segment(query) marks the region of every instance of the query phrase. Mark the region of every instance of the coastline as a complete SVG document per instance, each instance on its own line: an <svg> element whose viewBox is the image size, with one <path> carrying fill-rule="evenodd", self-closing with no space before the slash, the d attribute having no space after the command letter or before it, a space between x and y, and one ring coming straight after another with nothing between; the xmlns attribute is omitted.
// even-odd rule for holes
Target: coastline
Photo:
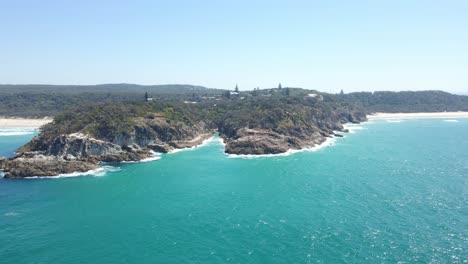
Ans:
<svg viewBox="0 0 468 264"><path fill-rule="evenodd" d="M416 113L382 113L378 112L380 113L374 113L370 115L366 115L369 120L384 119L407 119L430 118L468 118L468 112L448 112Z"/></svg>
<svg viewBox="0 0 468 264"><path fill-rule="evenodd" d="M262 158L266 158L283 157L292 155L296 153L305 152L314 152L326 147L334 145L338 137L327 137L323 142L312 147L307 147L300 149L288 149L288 151L282 153L272 154L235 154L223 153L229 158L240 158L247 159ZM223 147L225 144L223 141L222 143Z"/></svg>
<svg viewBox="0 0 468 264"><path fill-rule="evenodd" d="M36 127L40 127L44 125L53 121L53 119L48 117L42 118L31 118L9 117L0 117L0 128L20 128L29 127L31 128Z"/></svg>

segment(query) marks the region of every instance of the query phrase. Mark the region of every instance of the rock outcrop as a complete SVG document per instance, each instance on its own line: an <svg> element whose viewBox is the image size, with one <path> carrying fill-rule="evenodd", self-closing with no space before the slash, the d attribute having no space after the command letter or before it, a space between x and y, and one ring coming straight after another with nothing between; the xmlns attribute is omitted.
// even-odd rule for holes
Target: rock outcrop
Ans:
<svg viewBox="0 0 468 264"><path fill-rule="evenodd" d="M237 133L235 138L224 138L225 144L225 152L231 154L255 155L264 154L277 154L286 152L291 149L300 149L312 147L320 144L325 141L326 137L318 132L311 132L296 136L281 134L273 131L242 128Z"/></svg>
<svg viewBox="0 0 468 264"><path fill-rule="evenodd" d="M158 119L141 119L135 120L135 124L131 129L118 133L112 138L98 138L80 131L69 134L62 134L52 137L41 134L19 149L14 157L10 159L0 159L0 169L4 169L4 178L18 178L36 176L56 176L62 174L76 172L82 172L98 168L100 163L105 162L137 161L153 156L155 151L166 153L174 149L192 147L199 144L204 140L212 136L213 132L203 122L192 126L186 126L182 124L170 124L164 120Z"/></svg>
<svg viewBox="0 0 468 264"><path fill-rule="evenodd" d="M99 166L96 160L66 160L60 157L48 156L39 154L29 157L20 157L9 160L6 161L4 165L4 178L21 178L35 176L54 176L74 172L83 172L95 169L97 169Z"/></svg>
<svg viewBox="0 0 468 264"><path fill-rule="evenodd" d="M226 108L214 108L208 112L201 108L188 108L182 113L170 108L165 108L164 113L158 112L148 113L146 108L114 108L110 106L89 112L69 113L43 128L41 134L19 149L13 158L0 160L0 167L4 170L6 178L17 178L35 176L55 176L60 174L85 171L95 169L103 162L138 161L149 157L156 152L166 153L175 149L188 148L198 145L213 135L214 130L218 130L226 145L225 153L251 155L284 153L291 149L310 148L322 143L329 137L336 136L335 131L346 132L342 124L350 122L355 123L366 120L365 113L348 109L337 103L310 102L302 99L286 97L280 100L254 100L241 104L237 102L226 102ZM118 113L112 113L112 108Z"/></svg>
<svg viewBox="0 0 468 264"><path fill-rule="evenodd" d="M265 154L277 154L286 152L291 149L296 150L313 147L322 144L328 137L340 137L343 136L334 132L339 131L345 133L349 131L343 127L342 123L357 123L367 120L364 114L343 113L336 116L332 116L326 119L325 118L316 122L312 120L308 123L304 122L293 122L286 119L287 126L268 128L257 127L253 128L243 127L239 129L227 127L222 134L223 139L225 143L225 152L229 154L254 155Z"/></svg>

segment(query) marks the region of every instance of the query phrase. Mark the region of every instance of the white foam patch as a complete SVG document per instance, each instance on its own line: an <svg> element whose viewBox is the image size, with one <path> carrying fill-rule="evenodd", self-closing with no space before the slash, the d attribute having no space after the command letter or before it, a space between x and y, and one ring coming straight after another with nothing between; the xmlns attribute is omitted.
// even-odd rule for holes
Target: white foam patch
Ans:
<svg viewBox="0 0 468 264"><path fill-rule="evenodd" d="M388 120L387 121L387 122L392 123L398 123L402 122L402 120L390 119Z"/></svg>
<svg viewBox="0 0 468 264"><path fill-rule="evenodd" d="M151 151L152 155L153 156L137 161L124 161L120 163L144 163L153 161L161 159L161 153L156 153L158 152Z"/></svg>
<svg viewBox="0 0 468 264"><path fill-rule="evenodd" d="M99 168L94 170L90 170L85 172L76 172L64 174L60 174L56 176L39 176L27 177L24 179L53 179L68 178L72 177L89 176L99 177L104 176L109 172L113 172L121 170L119 169L121 168L110 166L103 166Z"/></svg>
<svg viewBox="0 0 468 264"><path fill-rule="evenodd" d="M452 119L449 119L445 120L442 121L446 122L460 122L458 120Z"/></svg>
<svg viewBox="0 0 468 264"><path fill-rule="evenodd" d="M190 150L194 150L205 146L209 144L210 143L215 142L215 140L213 140L217 137L213 136L205 140L200 144L192 147L177 149L172 150L167 153L168 154L173 154L178 152Z"/></svg>
<svg viewBox="0 0 468 264"><path fill-rule="evenodd" d="M15 212L8 212L4 213L4 216L10 216L10 217L19 215L19 213Z"/></svg>
<svg viewBox="0 0 468 264"><path fill-rule="evenodd" d="M34 127L20 127L16 128L12 127L13 128L0 128L0 136L9 136L28 135L33 134L38 132L38 128Z"/></svg>
<svg viewBox="0 0 468 264"><path fill-rule="evenodd" d="M358 130L361 130L368 129L364 127L359 124L344 124L343 127L344 129L348 129L349 131L349 133L355 133L357 129Z"/></svg>

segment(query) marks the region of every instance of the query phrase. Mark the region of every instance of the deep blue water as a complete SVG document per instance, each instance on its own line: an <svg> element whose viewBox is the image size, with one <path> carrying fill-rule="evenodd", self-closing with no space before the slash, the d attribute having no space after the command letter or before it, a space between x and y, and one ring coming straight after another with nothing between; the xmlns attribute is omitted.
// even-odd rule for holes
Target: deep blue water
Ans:
<svg viewBox="0 0 468 264"><path fill-rule="evenodd" d="M125 164L99 172L95 175L54 179L0 180L0 263L290 263L462 263L468 261L467 237L468 225L468 119L459 118L457 122L448 122L442 119L403 120L399 122L377 121L362 124L332 146L313 152L302 152L288 156L261 158L229 158L223 152L219 139L197 149L162 155L160 160L146 163ZM4 136L0 135L0 155L11 155L15 148L28 141L33 135Z"/></svg>

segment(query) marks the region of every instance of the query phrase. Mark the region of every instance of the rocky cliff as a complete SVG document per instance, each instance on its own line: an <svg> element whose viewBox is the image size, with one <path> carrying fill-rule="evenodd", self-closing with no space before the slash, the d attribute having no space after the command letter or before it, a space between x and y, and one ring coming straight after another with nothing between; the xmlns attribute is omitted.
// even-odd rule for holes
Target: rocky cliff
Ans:
<svg viewBox="0 0 468 264"><path fill-rule="evenodd" d="M212 136L212 130L205 124L201 122L193 126L189 126L179 123L170 124L163 118L139 118L134 120L134 125L129 129L116 134L111 138L99 137L78 131L74 133L56 135L52 136L44 131L30 142L18 150L16 156L10 159L0 159L0 169L4 168L4 178L17 178L35 176L56 176L60 174L75 172L82 172L98 168L100 163L107 162L138 161L152 156L155 152L167 152L179 148L191 147L199 144L204 140Z"/></svg>
<svg viewBox="0 0 468 264"><path fill-rule="evenodd" d="M274 154L283 153L291 149L301 149L314 147L324 142L327 138L341 135L334 132L348 132L344 129L343 124L348 123L358 123L367 120L365 112L357 111L344 111L332 110L320 112L316 109L306 105L300 105L273 109L269 111L254 110L260 113L252 113L257 119L244 121L242 116L238 115L232 115L231 118L227 118L220 124L220 133L225 143L225 152L231 154L255 155L260 154Z"/></svg>
<svg viewBox="0 0 468 264"><path fill-rule="evenodd" d="M69 111L55 117L54 122L43 127L40 134L18 150L16 157L0 160L0 167L4 170L6 178L15 178L35 176L53 176L65 173L81 172L96 168L103 162L137 161L150 157L155 151L165 153L175 149L191 147L200 144L204 140L212 136L216 129L226 144L225 153L250 155L261 154L277 154L293 149L310 148L322 143L329 137L335 136L335 131L344 131L342 124L350 122L356 123L366 120L365 113L353 107L325 97L321 100L300 97L278 96L270 99L230 100L222 103L199 105L169 105L159 104L99 105L92 108Z"/></svg>

